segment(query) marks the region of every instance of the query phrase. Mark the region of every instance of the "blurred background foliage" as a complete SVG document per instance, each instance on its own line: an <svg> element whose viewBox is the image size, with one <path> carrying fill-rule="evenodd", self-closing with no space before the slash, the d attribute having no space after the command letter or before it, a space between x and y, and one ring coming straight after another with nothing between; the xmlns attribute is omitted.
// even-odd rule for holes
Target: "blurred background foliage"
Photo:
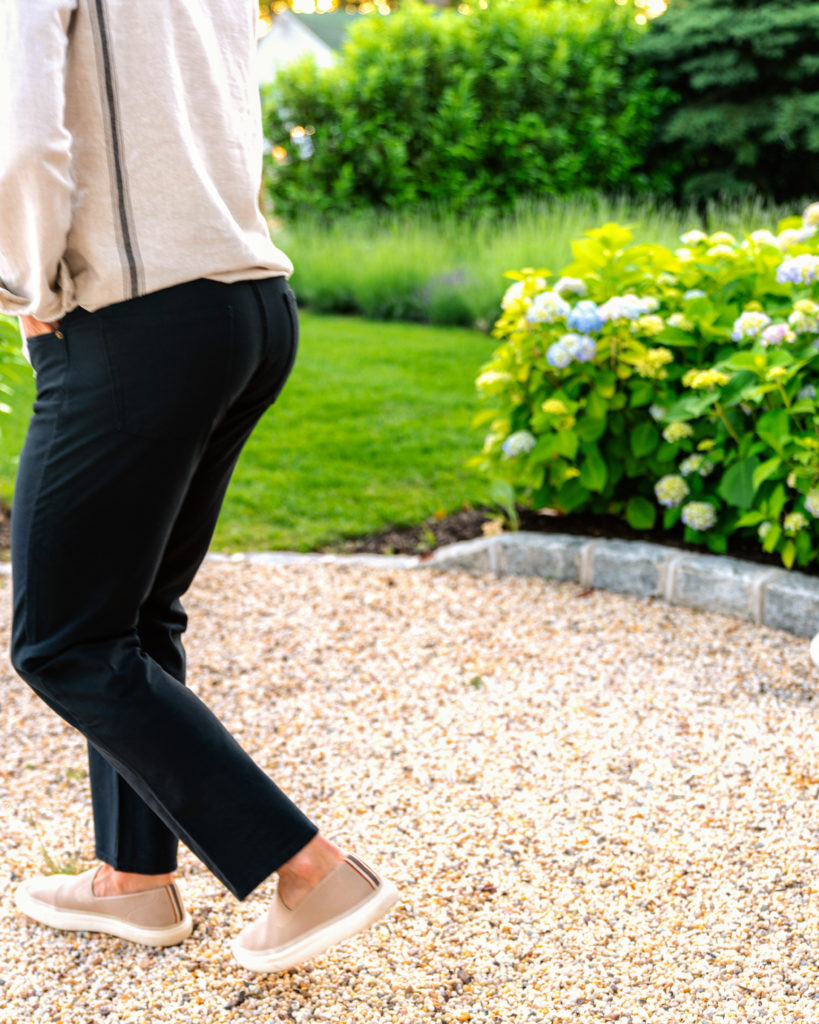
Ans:
<svg viewBox="0 0 819 1024"><path fill-rule="evenodd" d="M519 198L627 191L685 202L758 193L780 202L800 199L814 187L808 172L819 151L819 3L812 0L670 0L667 11L660 0L486 0L447 8L403 0L392 15L354 19L336 65L319 70L308 58L283 69L265 95L266 132L274 150L267 177L277 215L284 217L365 207L407 208L433 200L461 210L477 205L500 209Z"/></svg>
<svg viewBox="0 0 819 1024"><path fill-rule="evenodd" d="M645 30L635 22L633 5L618 5L608 0L554 0L544 5L497 3L468 15L412 4L387 18L369 17L355 21L336 65L321 69L307 57L282 70L265 96L265 127L274 148L268 176L276 214L286 220L303 214L377 206L403 210L433 201L460 211L478 206L502 208L525 196L563 196L592 191L670 192L671 185L662 175L641 167L658 114L672 101L671 91L655 84L656 72L631 56Z"/></svg>

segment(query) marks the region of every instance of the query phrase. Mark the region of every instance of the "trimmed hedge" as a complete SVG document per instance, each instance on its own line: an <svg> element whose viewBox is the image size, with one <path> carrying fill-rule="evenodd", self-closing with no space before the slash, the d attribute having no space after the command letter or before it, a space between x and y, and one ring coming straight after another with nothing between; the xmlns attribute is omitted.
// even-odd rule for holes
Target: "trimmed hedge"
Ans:
<svg viewBox="0 0 819 1024"><path fill-rule="evenodd" d="M369 17L354 25L337 66L319 70L309 59L282 71L264 99L266 135L284 162L270 162L268 184L276 214L286 219L309 212L346 211L361 207L409 208L432 201L457 211L476 206L502 208L523 195L569 195L590 190L647 192L659 184L639 169L659 109L669 94L653 85L654 71L631 60L632 45L645 30L635 23L633 8L604 0L554 0L546 6L498 3L465 17L453 11L436 11L425 5L411 6L385 18Z"/></svg>

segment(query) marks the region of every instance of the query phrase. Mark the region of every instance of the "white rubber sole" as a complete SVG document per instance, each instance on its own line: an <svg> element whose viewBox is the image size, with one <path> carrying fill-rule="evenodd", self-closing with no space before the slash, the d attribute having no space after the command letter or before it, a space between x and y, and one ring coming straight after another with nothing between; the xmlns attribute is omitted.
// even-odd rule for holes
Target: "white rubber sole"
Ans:
<svg viewBox="0 0 819 1024"><path fill-rule="evenodd" d="M63 910L35 899L27 892L24 883L15 892L15 904L22 913L36 921L56 929L71 931L87 931L107 934L133 942L155 947L161 947L178 944L190 935L193 927L191 917L186 913L183 920L172 926L152 927L135 925L108 915L76 910Z"/></svg>
<svg viewBox="0 0 819 1024"><path fill-rule="evenodd" d="M251 971L273 973L287 970L312 959L348 938L365 930L382 917L397 903L399 896L397 889L389 882L383 880L369 898L349 912L318 927L282 947L271 950L249 950L242 947L236 938L231 946L234 957L241 966Z"/></svg>

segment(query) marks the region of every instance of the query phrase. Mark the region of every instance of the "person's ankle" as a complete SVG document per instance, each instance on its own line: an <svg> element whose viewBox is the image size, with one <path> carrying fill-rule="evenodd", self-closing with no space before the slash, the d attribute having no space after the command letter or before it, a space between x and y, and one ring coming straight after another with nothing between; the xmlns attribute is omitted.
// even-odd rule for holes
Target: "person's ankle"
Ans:
<svg viewBox="0 0 819 1024"><path fill-rule="evenodd" d="M340 849L318 833L310 842L278 869L278 893L281 900L288 909L293 910L309 891L321 882L346 857Z"/></svg>
<svg viewBox="0 0 819 1024"><path fill-rule="evenodd" d="M173 873L167 873L152 875L118 871L106 863L103 863L94 877L93 892L95 896L104 897L133 894L170 884L173 880Z"/></svg>

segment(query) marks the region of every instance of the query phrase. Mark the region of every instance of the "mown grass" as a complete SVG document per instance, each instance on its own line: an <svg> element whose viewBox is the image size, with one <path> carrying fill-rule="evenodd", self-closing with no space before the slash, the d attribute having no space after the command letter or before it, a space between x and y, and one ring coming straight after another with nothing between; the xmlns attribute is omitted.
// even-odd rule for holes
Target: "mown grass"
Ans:
<svg viewBox="0 0 819 1024"><path fill-rule="evenodd" d="M487 336L469 330L303 315L300 353L292 377L277 405L265 415L243 453L228 494L213 545L219 550L313 550L393 525L413 525L438 512L451 512L466 503L487 501L487 485L463 464L481 442L469 427L474 407L474 379L493 346ZM11 498L15 458L23 439L31 396L30 389L15 405L15 414L3 418L0 460L0 496Z"/></svg>
<svg viewBox="0 0 819 1024"><path fill-rule="evenodd" d="M651 201L591 196L582 198L522 202L508 212L484 211L464 217L440 209L409 213L369 212L323 220L308 217L294 224L281 225L273 232L277 242L292 258L296 268L292 284L301 302L316 312L356 313L376 318L393 318L488 328L498 315L500 298L509 282L503 276L507 270L530 266L557 272L571 260L571 240L582 236L589 229L611 220L632 226L638 240L677 248L680 234L694 227L741 233L765 226L774 230L779 219L801 212L804 205L778 206L759 199L709 204L705 209L679 208Z"/></svg>

